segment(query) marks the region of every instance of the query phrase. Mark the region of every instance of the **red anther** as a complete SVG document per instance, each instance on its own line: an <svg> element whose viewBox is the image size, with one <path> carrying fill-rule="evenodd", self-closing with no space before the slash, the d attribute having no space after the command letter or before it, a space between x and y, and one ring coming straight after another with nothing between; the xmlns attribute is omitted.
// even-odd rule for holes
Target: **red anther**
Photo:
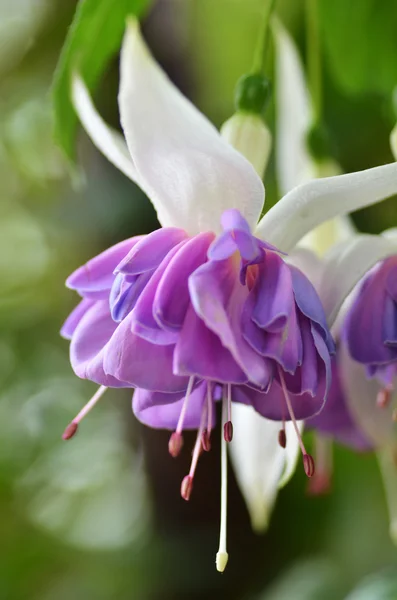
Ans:
<svg viewBox="0 0 397 600"><path fill-rule="evenodd" d="M286 448L287 439L286 437L286 433L284 429L281 429L279 432L278 437L278 441L279 445L283 448Z"/></svg>
<svg viewBox="0 0 397 600"><path fill-rule="evenodd" d="M169 454L174 458L178 456L183 446L183 438L181 434L177 432L173 432L171 436L170 437L168 445Z"/></svg>
<svg viewBox="0 0 397 600"><path fill-rule="evenodd" d="M231 442L233 438L233 426L231 421L227 421L224 425L224 438L226 442Z"/></svg>
<svg viewBox="0 0 397 600"><path fill-rule="evenodd" d="M210 434L208 433L207 429L204 429L202 433L201 443L204 451L209 452L211 448Z"/></svg>
<svg viewBox="0 0 397 600"><path fill-rule="evenodd" d="M303 455L303 463L305 472L307 476L307 477L312 478L315 473L315 465L313 457L309 454L308 455L307 453Z"/></svg>
<svg viewBox="0 0 397 600"><path fill-rule="evenodd" d="M190 475L186 475L182 481L181 486L181 495L184 500L187 501L190 499L191 491L192 493L193 483L193 479Z"/></svg>
<svg viewBox="0 0 397 600"><path fill-rule="evenodd" d="M379 408L386 408L389 404L391 400L392 394L392 389L389 387L385 387L380 389L377 395L376 403Z"/></svg>
<svg viewBox="0 0 397 600"><path fill-rule="evenodd" d="M63 435L62 434L62 439L67 440L71 439L76 433L78 429L78 423L77 423L73 421L65 428Z"/></svg>

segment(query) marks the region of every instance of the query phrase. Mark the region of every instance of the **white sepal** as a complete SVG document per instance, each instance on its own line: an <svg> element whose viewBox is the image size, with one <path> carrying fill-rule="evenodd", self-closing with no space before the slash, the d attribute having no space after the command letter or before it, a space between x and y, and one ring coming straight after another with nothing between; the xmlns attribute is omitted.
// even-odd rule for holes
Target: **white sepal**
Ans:
<svg viewBox="0 0 397 600"><path fill-rule="evenodd" d="M356 210L376 203L397 193L397 163L393 163L358 172L311 181L297 187L285 195L261 220L257 227L255 235L275 245L281 250L288 252L294 247L305 234L322 223L339 215L344 215Z"/></svg>
<svg viewBox="0 0 397 600"><path fill-rule="evenodd" d="M255 412L252 407L241 404L233 404L233 419L235 423L233 440L229 446L230 457L239 486L245 500L250 516L253 529L257 531L262 531L267 528L277 495L279 487L286 484L294 472L299 452L299 446L291 423L286 424L287 447L283 450L278 443L278 435L281 428L281 424L264 418Z"/></svg>
<svg viewBox="0 0 397 600"><path fill-rule="evenodd" d="M97 111L93 103L88 90L82 78L75 72L72 78L72 99L74 107L84 128L97 148L104 154L109 161L134 182L138 183L138 177L126 143L122 135L105 123Z"/></svg>
<svg viewBox="0 0 397 600"><path fill-rule="evenodd" d="M324 259L322 276L317 290L324 307L328 325L332 326L344 301L362 278L377 262L397 253L397 241L385 236L361 234L353 237L346 242L338 244L331 249Z"/></svg>
<svg viewBox="0 0 397 600"><path fill-rule="evenodd" d="M145 44L136 21L129 20L121 51L119 103L121 122L129 149L140 180L143 184L157 212L161 225L181 227L191 234L210 230L219 231L221 214L228 208L237 208L252 226L256 224L264 203L264 188L261 180L250 163L224 140L212 125L176 88L153 58Z"/></svg>

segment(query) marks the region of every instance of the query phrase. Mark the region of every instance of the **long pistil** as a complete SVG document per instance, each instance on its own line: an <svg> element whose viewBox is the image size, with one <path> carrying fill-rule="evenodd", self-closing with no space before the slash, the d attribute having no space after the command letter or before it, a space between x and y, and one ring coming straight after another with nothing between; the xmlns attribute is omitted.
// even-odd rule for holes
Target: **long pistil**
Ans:
<svg viewBox="0 0 397 600"><path fill-rule="evenodd" d="M228 560L228 554L226 549L227 527L227 442L223 433L222 427L221 430L221 508L220 531L220 539L219 548L216 557L216 567L219 572L223 572L225 570ZM223 398L222 413L222 420L225 425L228 417L227 403L227 399Z"/></svg>
<svg viewBox="0 0 397 600"><path fill-rule="evenodd" d="M283 374L281 368L278 368L280 380L288 411L295 430L300 447L302 452L304 469L307 476L312 477L315 472L315 465L313 457L307 452L302 439L296 419L294 413L286 386Z"/></svg>
<svg viewBox="0 0 397 600"><path fill-rule="evenodd" d="M62 437L64 440L68 440L72 438L77 432L79 424L84 417L89 413L108 388L104 386L100 386L96 392L93 396L81 410L71 422L65 429Z"/></svg>

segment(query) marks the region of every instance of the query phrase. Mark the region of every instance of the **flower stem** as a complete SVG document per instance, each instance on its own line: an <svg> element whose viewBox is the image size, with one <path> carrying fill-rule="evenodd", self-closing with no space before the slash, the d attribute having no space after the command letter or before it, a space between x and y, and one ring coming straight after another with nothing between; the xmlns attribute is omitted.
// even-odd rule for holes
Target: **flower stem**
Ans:
<svg viewBox="0 0 397 600"><path fill-rule="evenodd" d="M306 0L306 24L307 48L308 80L313 103L314 116L314 122L320 122L322 113L322 105L323 101L322 94L321 52L319 20L318 0Z"/></svg>
<svg viewBox="0 0 397 600"><path fill-rule="evenodd" d="M271 16L275 6L276 0L266 0L266 6L264 11L263 18L259 35L255 51L252 73L255 74L264 74L265 68L265 63L268 51L269 41L269 25Z"/></svg>

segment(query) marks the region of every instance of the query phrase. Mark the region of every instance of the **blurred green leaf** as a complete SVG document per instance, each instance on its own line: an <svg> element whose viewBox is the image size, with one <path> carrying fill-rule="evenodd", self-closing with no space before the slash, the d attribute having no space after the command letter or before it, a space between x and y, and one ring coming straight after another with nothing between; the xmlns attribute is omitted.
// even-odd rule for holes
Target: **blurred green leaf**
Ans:
<svg viewBox="0 0 397 600"><path fill-rule="evenodd" d="M149 4L149 0L80 0L73 22L69 30L57 68L54 79L53 90L53 99L55 115L55 135L58 142L65 152L72 159L74 155L74 141L77 123L77 118L70 97L70 79L73 69L78 68L90 90L94 89L102 73L111 57L119 50L125 26L125 20L128 15L140 16Z"/></svg>
<svg viewBox="0 0 397 600"><path fill-rule="evenodd" d="M368 578L353 591L345 600L395 600L397 597L397 571L395 570L390 572L377 575Z"/></svg>
<svg viewBox="0 0 397 600"><path fill-rule="evenodd" d="M397 2L379 2L379 0L332 0L320 0L320 10L326 53L335 78L347 93L360 93L372 91L383 93L390 93L397 82L397 62L395 58L397 54Z"/></svg>

